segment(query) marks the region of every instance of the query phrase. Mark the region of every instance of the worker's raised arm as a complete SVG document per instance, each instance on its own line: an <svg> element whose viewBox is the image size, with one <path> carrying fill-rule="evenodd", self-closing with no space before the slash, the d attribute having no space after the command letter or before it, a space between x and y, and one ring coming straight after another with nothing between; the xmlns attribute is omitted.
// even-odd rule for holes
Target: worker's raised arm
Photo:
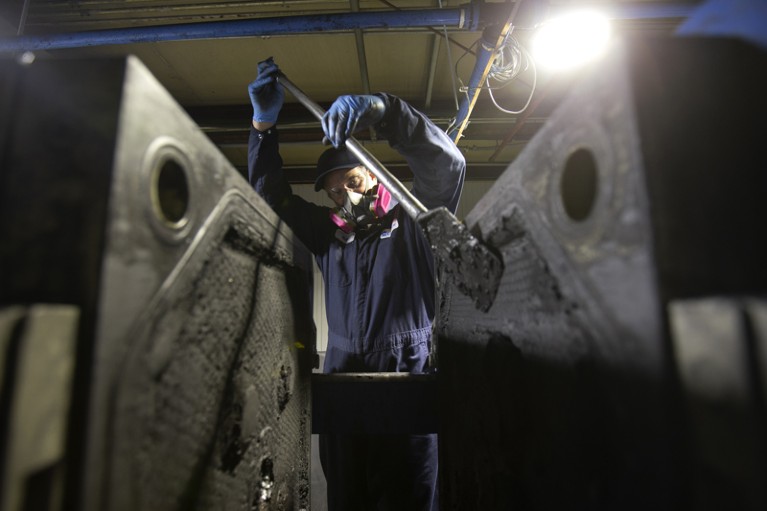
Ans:
<svg viewBox="0 0 767 511"><path fill-rule="evenodd" d="M293 230L307 247L314 252L323 249L324 243L321 233L329 227L327 208L310 203L294 194L282 170L283 161L279 151L278 131L276 122L284 101L284 92L276 80L279 68L270 58L258 64L258 77L247 87L253 108L253 115L248 148L248 179L251 185Z"/></svg>
<svg viewBox="0 0 767 511"><path fill-rule="evenodd" d="M426 116L398 97L383 92L375 95L383 100L385 107L385 112L382 118L375 126L378 134L387 139L392 148L396 149L406 160L414 175L413 195L419 199L428 210L443 206L455 213L460 197L465 177L466 165L464 156L449 137Z"/></svg>
<svg viewBox="0 0 767 511"><path fill-rule="evenodd" d="M276 122L284 101L284 92L276 81L280 69L271 57L258 63L258 73L256 79L248 85L248 91L253 108L252 125L249 142L248 161L248 177L251 185L275 210L292 191L282 173L282 159L279 152Z"/></svg>

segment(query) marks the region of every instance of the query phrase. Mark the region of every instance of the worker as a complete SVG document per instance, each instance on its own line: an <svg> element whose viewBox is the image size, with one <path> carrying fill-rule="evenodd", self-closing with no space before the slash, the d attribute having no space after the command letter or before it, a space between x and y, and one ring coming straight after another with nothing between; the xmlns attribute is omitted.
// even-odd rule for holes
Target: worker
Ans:
<svg viewBox="0 0 767 511"><path fill-rule="evenodd" d="M431 326L435 311L434 261L430 247L418 225L403 211L371 172L345 149L345 140L356 131L372 128L406 159L414 175L412 192L428 209L444 206L455 213L465 177L465 158L449 138L423 114L398 97L385 93L339 96L322 117L322 130L332 146L320 155L316 169L315 190L324 190L336 207L319 206L294 195L281 169L282 161L278 151L277 121L285 96L276 79L279 69L271 58L259 63L257 78L248 86L254 112L250 135L248 173L251 185L273 208L314 255L323 276L329 333L323 372L428 372ZM327 483L328 506L331 511L379 509L398 510L437 510L437 435L320 435L320 456Z"/></svg>

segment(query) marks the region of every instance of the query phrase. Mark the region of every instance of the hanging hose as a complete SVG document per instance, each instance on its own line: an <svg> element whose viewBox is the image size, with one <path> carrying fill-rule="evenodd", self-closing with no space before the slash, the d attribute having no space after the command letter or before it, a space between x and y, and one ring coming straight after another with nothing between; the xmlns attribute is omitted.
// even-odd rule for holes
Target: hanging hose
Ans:
<svg viewBox="0 0 767 511"><path fill-rule="evenodd" d="M494 105L500 110L505 113L515 115L524 112L530 104L536 89L537 83L537 71L534 60L530 56L526 49L513 37L509 34L497 54L492 64L486 80L488 93ZM521 72L526 70L532 66L533 77L533 81L528 99L520 110L511 110L501 107L496 100L493 93L493 89L502 89L518 77ZM495 87L490 86L490 78L502 84L501 86Z"/></svg>

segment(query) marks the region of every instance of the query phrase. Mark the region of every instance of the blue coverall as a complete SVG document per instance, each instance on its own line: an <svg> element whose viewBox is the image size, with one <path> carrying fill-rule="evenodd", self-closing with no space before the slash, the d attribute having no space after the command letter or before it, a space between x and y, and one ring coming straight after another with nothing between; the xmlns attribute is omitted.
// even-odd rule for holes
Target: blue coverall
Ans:
<svg viewBox="0 0 767 511"><path fill-rule="evenodd" d="M329 208L310 203L293 194L281 170L277 129L273 127L264 133L252 128L249 143L249 179L252 186L273 208L315 256L324 280L329 333L324 372L424 372L427 368L435 298L434 265L432 253L419 226L398 206L389 212L380 226L346 244L335 238L336 227L329 218ZM329 509L333 511L379 509L404 510L413 509L424 510L437 509L437 435L372 435L362 436L320 435L321 459L327 482ZM414 175L413 194L429 209L444 206L455 213L465 177L465 159L452 141L424 115L396 96L377 94L386 103L385 116L375 127L378 135L404 156Z"/></svg>

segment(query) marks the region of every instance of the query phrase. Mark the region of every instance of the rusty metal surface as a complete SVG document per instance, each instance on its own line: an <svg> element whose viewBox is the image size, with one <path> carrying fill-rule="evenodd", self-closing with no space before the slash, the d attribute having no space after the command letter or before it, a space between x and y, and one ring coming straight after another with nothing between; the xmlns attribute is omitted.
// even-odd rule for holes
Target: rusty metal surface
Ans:
<svg viewBox="0 0 767 511"><path fill-rule="evenodd" d="M310 302L310 256L139 61L132 58L115 61L50 61L23 68L3 62L2 170L0 296L2 303L57 301L82 307L67 457L66 508L87 510L220 509L304 509L309 507L310 379L314 339Z"/></svg>
<svg viewBox="0 0 767 511"><path fill-rule="evenodd" d="M744 434L723 408L705 419L691 415L669 325L669 302L713 295L763 295L767 287L767 244L760 234L767 209L765 201L767 156L762 147L767 131L765 124L767 77L753 71L766 68L766 54L734 40L635 40L622 45L578 84L535 138L466 219L469 227L503 255L505 270L495 302L486 315L473 310L472 304L447 282L439 289L438 338L441 420L440 436L441 502L444 509L669 509L764 508L765 490L753 482L766 477L764 452L755 453L748 477L733 477L701 466L693 433L719 420L730 434ZM765 404L750 384L745 416L758 417ZM738 361L743 373L765 373L764 358ZM764 430L750 429L748 444L761 444Z"/></svg>

